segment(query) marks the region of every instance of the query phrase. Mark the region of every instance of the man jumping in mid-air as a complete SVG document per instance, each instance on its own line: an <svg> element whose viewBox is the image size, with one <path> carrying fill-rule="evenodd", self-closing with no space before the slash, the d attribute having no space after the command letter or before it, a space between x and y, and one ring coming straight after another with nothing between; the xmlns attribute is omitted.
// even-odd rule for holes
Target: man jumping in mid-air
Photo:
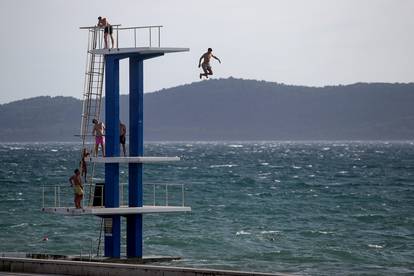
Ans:
<svg viewBox="0 0 414 276"><path fill-rule="evenodd" d="M200 58L198 67L203 69L204 73L200 73L199 78L201 79L204 75L207 79L209 75L213 75L212 66L211 68L210 62L211 58L213 58L219 61L219 63L221 63L220 59L212 54L212 49L208 47L208 51L201 56ZM202 59L204 61L201 63Z"/></svg>

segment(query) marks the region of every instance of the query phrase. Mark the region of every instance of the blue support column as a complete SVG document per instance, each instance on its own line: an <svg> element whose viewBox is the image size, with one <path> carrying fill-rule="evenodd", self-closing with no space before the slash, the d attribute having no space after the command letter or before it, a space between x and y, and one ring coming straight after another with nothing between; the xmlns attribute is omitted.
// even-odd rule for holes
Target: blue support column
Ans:
<svg viewBox="0 0 414 276"><path fill-rule="evenodd" d="M106 110L105 119L106 130L105 143L105 149L107 157L119 156L120 151L119 130L119 59L108 55L105 59L105 112ZM105 186L104 190L105 196L105 208L119 207L119 163L105 163ZM111 233L105 233L105 256L119 258L120 256L120 242L121 230L120 215L114 215L107 218L112 218L112 229Z"/></svg>
<svg viewBox="0 0 414 276"><path fill-rule="evenodd" d="M130 89L129 100L130 113L129 146L130 156L143 156L143 149L144 145L143 140L143 58L139 57L130 57L129 68ZM143 228L142 221L142 214L137 214L127 216L127 257L142 257L142 251L143 245L142 240L142 232ZM143 172L143 165L140 163L131 163L129 166L129 207L141 207L143 204L143 184L142 180Z"/></svg>

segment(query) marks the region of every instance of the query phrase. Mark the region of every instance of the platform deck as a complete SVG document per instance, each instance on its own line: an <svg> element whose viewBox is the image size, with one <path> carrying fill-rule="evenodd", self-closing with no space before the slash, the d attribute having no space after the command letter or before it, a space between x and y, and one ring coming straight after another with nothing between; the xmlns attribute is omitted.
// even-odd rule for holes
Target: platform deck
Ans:
<svg viewBox="0 0 414 276"><path fill-rule="evenodd" d="M156 163L165 162L180 161L180 157L151 157L136 156L132 157L92 157L90 158L90 162L97 163Z"/></svg>
<svg viewBox="0 0 414 276"><path fill-rule="evenodd" d="M126 215L137 214L160 213L187 212L191 212L191 207L183 206L156 206L148 205L141 207L132 207L122 206L118 208L92 207L86 207L79 209L72 207L46 207L42 208L42 212L75 216L82 215L94 215L98 216L113 215Z"/></svg>
<svg viewBox="0 0 414 276"><path fill-rule="evenodd" d="M92 50L91 53L101 55L106 55L127 54L139 54L143 55L156 54L161 54L172 53L185 52L189 51L189 48L182 48L160 47L132 47L130 48L122 48L104 49L100 49Z"/></svg>

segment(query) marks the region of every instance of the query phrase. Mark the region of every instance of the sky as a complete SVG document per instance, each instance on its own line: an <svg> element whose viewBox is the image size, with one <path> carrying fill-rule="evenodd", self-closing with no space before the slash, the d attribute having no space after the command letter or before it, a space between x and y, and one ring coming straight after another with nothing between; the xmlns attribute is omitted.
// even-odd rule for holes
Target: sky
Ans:
<svg viewBox="0 0 414 276"><path fill-rule="evenodd" d="M120 0L116 1L98 0L0 0L0 77L0 104L41 95L81 97L84 80L87 42L87 32L78 27L96 25L98 16L107 17L110 23L125 26L163 25L161 36L161 47L189 47L190 52L170 54L156 59L145 61L144 90L149 92L199 81L198 59L208 47L213 48L213 53L222 60L222 64L213 61L214 78L226 78L230 77L263 80L288 84L314 86L349 84L357 82L414 82L414 44L414 1L406 0L215 0L206 1L186 0ZM123 61L121 65L121 93L126 94L128 90L127 62Z"/></svg>

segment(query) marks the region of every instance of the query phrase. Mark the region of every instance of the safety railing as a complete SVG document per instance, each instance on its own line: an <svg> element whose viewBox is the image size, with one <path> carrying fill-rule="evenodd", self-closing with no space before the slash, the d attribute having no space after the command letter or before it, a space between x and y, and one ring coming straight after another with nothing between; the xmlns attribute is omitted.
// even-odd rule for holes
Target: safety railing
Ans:
<svg viewBox="0 0 414 276"><path fill-rule="evenodd" d="M185 206L185 188L184 184L168 183L145 183L144 185L143 202L145 206ZM42 208L53 208L64 207L66 208L74 206L74 193L73 188L69 185L44 185L42 188ZM95 184L87 184L83 185L84 194L81 203L82 207L104 207L104 185L99 183ZM120 206L124 207L128 206L128 187L127 183L121 183L119 187L119 196ZM89 205L87 204L89 196L89 193L94 193L90 195L93 199Z"/></svg>
<svg viewBox="0 0 414 276"><path fill-rule="evenodd" d="M162 25L137 26L133 27L122 27L118 24L116 25L111 25L113 30L113 36L115 43L114 48L127 48L150 47L161 47L161 31ZM104 28L96 26L91 26L89 27L80 27L80 29L85 29L90 31L98 30L98 41L105 39L104 32ZM99 43L96 49L104 49L106 43ZM108 45L110 45L111 39L110 35L108 33Z"/></svg>

